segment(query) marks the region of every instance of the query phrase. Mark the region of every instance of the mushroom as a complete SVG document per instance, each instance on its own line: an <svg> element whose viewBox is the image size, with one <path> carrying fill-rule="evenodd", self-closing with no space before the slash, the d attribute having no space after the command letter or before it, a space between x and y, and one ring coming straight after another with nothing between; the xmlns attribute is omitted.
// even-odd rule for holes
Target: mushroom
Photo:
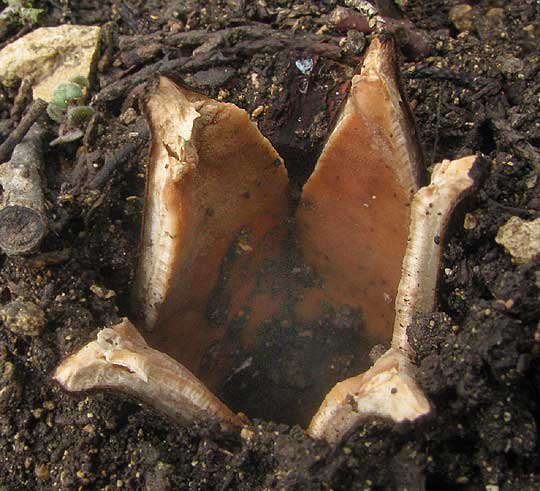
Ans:
<svg viewBox="0 0 540 491"><path fill-rule="evenodd" d="M149 347L142 336L127 319L123 319L120 323L100 331L96 339L62 362L55 372L54 378L66 390L76 392L92 389L105 388L116 389L129 394L148 403L176 421L184 424L211 416L216 416L226 430L243 426L241 420L222 403L182 365L163 353Z"/></svg>
<svg viewBox="0 0 540 491"><path fill-rule="evenodd" d="M336 443L364 416L372 413L401 421L427 413L430 405L414 380L414 354L407 342L406 330L415 312L433 309L441 246L432 239L443 235L455 205L476 182L470 176L476 157L438 165L430 186L424 187L423 165L412 118L400 89L394 40L386 36L373 40L360 74L353 78L351 92L302 195L296 213L289 195L287 174L281 158L242 110L231 104L217 102L185 88L162 75L151 88L146 108L152 134L141 246L141 258L132 295L133 317L146 339L128 322L100 331L97 339L61 363L53 377L68 391L112 387L138 397L181 422L218 417L225 429L241 425L241 419L215 397L235 368L234 353L250 350L265 322L286 313L291 322L322 322L324 309L346 307L361 313L362 344L352 347L367 372L337 384L329 393L308 428L310 435ZM306 285L294 278L295 260L314 272L320 280ZM392 348L370 368L368 354L374 344L392 342ZM316 407L305 406L304 412L310 416ZM334 382L318 389L325 394ZM316 375L320 367L304 367Z"/></svg>
<svg viewBox="0 0 540 491"><path fill-rule="evenodd" d="M338 442L365 416L381 416L399 422L416 419L430 411L430 405L420 387L415 383L414 353L407 339L407 329L411 324L415 315L435 310L437 298L436 294L445 234L457 205L474 190L478 180L481 160L473 155L454 161L446 160L436 166L433 172L430 185L422 188L415 194L411 208L411 222L408 241L395 306L396 310L391 348L379 358L369 370L362 374L339 383L329 392L318 411L311 421L308 432L313 438L323 438L333 444Z"/></svg>

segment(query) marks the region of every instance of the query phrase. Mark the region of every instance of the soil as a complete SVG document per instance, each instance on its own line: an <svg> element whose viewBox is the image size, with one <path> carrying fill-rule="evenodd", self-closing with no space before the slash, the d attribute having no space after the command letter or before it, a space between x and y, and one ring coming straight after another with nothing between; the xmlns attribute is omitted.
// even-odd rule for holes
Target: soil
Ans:
<svg viewBox="0 0 540 491"><path fill-rule="evenodd" d="M365 421L336 449L308 438L301 427L255 419L248 438L221 434L216 424L177 427L149 407L116 393L66 394L49 377L58 362L94 337L97 330L129 313L129 294L137 259L148 137L140 100L145 82L161 71L171 72L195 89L245 108L284 158L299 190L312 168L369 38L354 30L342 31L328 22L328 14L344 2L333 0L96 1L34 1L43 11L37 26L77 23L105 26L96 79L91 88L96 114L82 141L50 148L46 156L46 193L53 226L38 254L26 257L0 257L0 304L23 298L44 312L46 324L40 336L29 336L0 324L0 490L128 490L379 489L540 490L540 455L538 447L540 372L540 266L536 263L518 265L494 239L500 226L514 215L530 221L540 216L540 98L540 5L534 0L471 0L474 30L460 33L448 17L457 0L401 0L402 14L390 0L377 2L382 12L407 19L432 40L430 52L415 52L413 38L402 30L397 34L403 48L401 71L428 164L481 151L492 161L491 171L468 207L467 222L458 219L447 240L437 311L417 318L408 335L418 357L420 383L432 403L432 413L416 422L398 425L374 418ZM217 46L180 41L174 36L187 30L236 28L257 23L257 29L225 35L225 42ZM10 113L18 90L0 86L0 142L8 136L21 118L20 110ZM258 362L262 367L279 351L281 331L268 327L274 344L260 350ZM283 362L269 376L277 385L299 365ZM16 26L0 32L1 46L30 30L29 26ZM306 74L297 67L307 60L314 65ZM329 333L317 332L315 338L324 340ZM339 342L354 343L342 333ZM262 39L256 32L272 28ZM241 392L241 380L232 389Z"/></svg>

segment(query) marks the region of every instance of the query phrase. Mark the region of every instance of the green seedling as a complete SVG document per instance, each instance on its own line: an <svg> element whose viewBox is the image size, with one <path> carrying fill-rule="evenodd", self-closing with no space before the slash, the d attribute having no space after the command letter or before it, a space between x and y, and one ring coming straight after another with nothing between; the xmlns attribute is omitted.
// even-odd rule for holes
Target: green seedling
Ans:
<svg viewBox="0 0 540 491"><path fill-rule="evenodd" d="M84 124L88 122L93 115L95 110L89 106L76 106L69 109L67 113L66 121L69 127L79 127Z"/></svg>
<svg viewBox="0 0 540 491"><path fill-rule="evenodd" d="M83 76L79 75L80 76L75 76L70 79L70 83L71 82L87 89L89 88L89 82L87 78Z"/></svg>
<svg viewBox="0 0 540 491"><path fill-rule="evenodd" d="M65 113L63 109L57 105L50 103L49 104L46 110L49 117L54 121L58 123L62 123L64 119L65 115Z"/></svg>
<svg viewBox="0 0 540 491"><path fill-rule="evenodd" d="M14 25L28 24L32 25L37 23L39 15L45 11L42 9L37 9L32 7L32 1L16 0L2 0L7 6L0 14L0 27Z"/></svg>
<svg viewBox="0 0 540 491"><path fill-rule="evenodd" d="M55 90L53 94L51 103L66 110L69 102L76 101L83 98L83 94L82 89L79 85L72 83L67 84L62 84L58 86Z"/></svg>
<svg viewBox="0 0 540 491"><path fill-rule="evenodd" d="M50 145L56 145L75 141L83 136L83 129L86 124L94 114L94 110L89 106L81 104L85 97L90 84L84 76L76 76L71 78L69 83L61 84L57 87L53 93L52 99L48 105L47 112L51 119L60 124L59 137L52 141Z"/></svg>

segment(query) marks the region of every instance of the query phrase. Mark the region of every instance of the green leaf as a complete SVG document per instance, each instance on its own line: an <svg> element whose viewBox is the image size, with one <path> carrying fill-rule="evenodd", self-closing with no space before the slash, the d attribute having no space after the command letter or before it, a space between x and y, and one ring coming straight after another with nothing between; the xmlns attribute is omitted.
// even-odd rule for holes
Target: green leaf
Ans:
<svg viewBox="0 0 540 491"><path fill-rule="evenodd" d="M78 140L83 137L84 134L82 130L78 128L76 128L67 132L50 142L50 146L54 146L73 142Z"/></svg>
<svg viewBox="0 0 540 491"><path fill-rule="evenodd" d="M92 117L94 113L94 109L89 106L76 106L69 109L67 115L67 122L69 126L78 126L86 122Z"/></svg>
<svg viewBox="0 0 540 491"><path fill-rule="evenodd" d="M75 76L70 79L70 82L74 83L82 87L87 88L89 87L89 82L87 78L81 75L77 75L79 76Z"/></svg>
<svg viewBox="0 0 540 491"><path fill-rule="evenodd" d="M65 113L65 108L62 107L58 105L53 102L52 102L48 104L46 111L50 118L58 123L62 123L64 119Z"/></svg>
<svg viewBox="0 0 540 491"><path fill-rule="evenodd" d="M52 101L59 106L66 108L69 101L77 100L83 96L81 87L79 85L72 83L66 84L60 84L55 90L53 94Z"/></svg>
<svg viewBox="0 0 540 491"><path fill-rule="evenodd" d="M38 20L39 15L43 13L45 11L43 9L29 8L22 8L19 13L20 19L29 23L30 24L35 24L39 21Z"/></svg>

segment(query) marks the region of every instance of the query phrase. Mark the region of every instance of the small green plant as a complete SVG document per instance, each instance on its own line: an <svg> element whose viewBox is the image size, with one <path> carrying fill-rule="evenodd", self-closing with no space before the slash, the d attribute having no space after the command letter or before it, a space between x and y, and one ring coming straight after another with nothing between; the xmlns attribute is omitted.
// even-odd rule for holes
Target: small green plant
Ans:
<svg viewBox="0 0 540 491"><path fill-rule="evenodd" d="M50 118L60 124L59 137L52 141L50 145L56 145L77 140L83 136L83 129L94 113L93 108L83 104L89 85L88 80L82 76L76 76L71 79L69 83L60 84L55 90L51 100L47 107L47 112Z"/></svg>
<svg viewBox="0 0 540 491"><path fill-rule="evenodd" d="M28 0L2 0L2 3L7 4L7 6L0 14L0 27L19 24L27 24L32 25L37 23L39 15L45 10L33 8L32 2Z"/></svg>

